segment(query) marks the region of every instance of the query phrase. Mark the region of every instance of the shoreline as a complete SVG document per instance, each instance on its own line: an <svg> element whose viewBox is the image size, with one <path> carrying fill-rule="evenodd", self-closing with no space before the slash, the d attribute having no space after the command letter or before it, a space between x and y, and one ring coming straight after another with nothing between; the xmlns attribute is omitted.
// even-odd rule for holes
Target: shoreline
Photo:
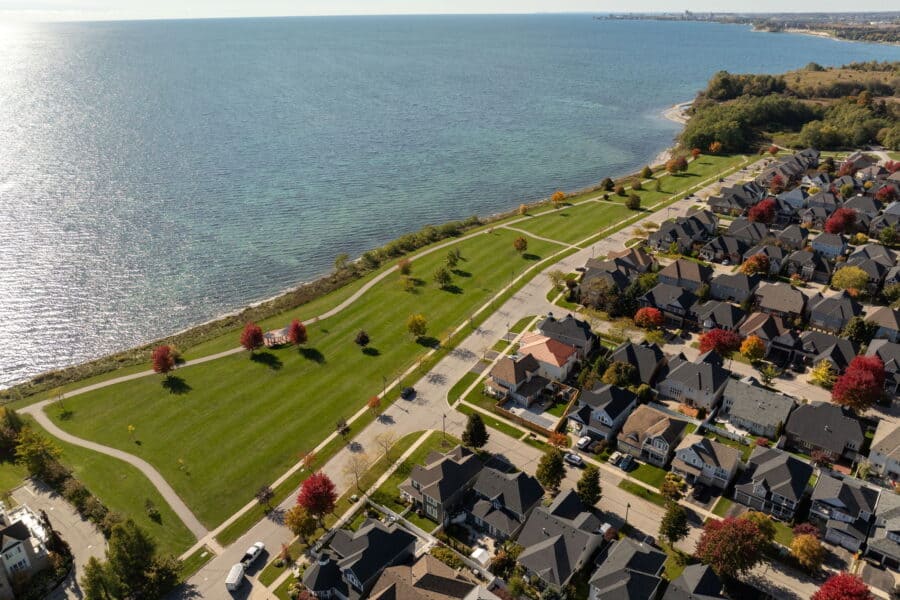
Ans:
<svg viewBox="0 0 900 600"><path fill-rule="evenodd" d="M363 260L361 256L349 261L350 269L339 272L333 270L294 284L270 296L244 303L241 307L228 311L173 332L136 345L109 352L83 362L72 364L41 372L4 388L0 387L0 405L17 399L26 398L54 388L144 362L136 354L147 354L154 346L165 343L177 345L173 339L183 336L203 335L202 330L233 326L240 327L240 323L234 322L247 313L256 310L275 309L272 313L247 320L262 320L308 303L320 297L338 290L382 268L384 264L370 270L356 270ZM663 118L684 125L690 117L683 113L692 105L692 100L673 105L662 112ZM479 218L479 222L461 230L460 235L473 228L480 227L517 214L517 205L508 210L498 212ZM672 145L659 152L648 164L651 168L660 167L673 156L676 146ZM601 187L599 182L581 189L565 192L567 197L598 191ZM276 308L293 295L310 295L292 306ZM638 175L640 170L617 176L609 176L616 182L628 181ZM549 197L529 203L529 207L539 206L550 202ZM390 244L398 238L394 238L371 250ZM74 376L71 381L58 381L66 378L70 373ZM205 339L212 339L218 335L214 331ZM103 368L102 363L112 361L108 368ZM434 227L453 222L458 223L462 221L446 221ZM416 254L421 248L407 253ZM78 375L81 370L89 371ZM194 344L204 343L202 339Z"/></svg>

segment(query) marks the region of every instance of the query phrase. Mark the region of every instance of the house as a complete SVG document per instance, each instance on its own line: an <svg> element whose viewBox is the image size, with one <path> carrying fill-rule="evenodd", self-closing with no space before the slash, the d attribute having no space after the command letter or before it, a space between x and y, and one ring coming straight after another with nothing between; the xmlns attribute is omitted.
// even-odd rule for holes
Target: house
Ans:
<svg viewBox="0 0 900 600"><path fill-rule="evenodd" d="M662 573L667 554L649 545L626 537L614 543L607 552L591 577L588 600L620 599L625 600L656 600L662 583Z"/></svg>
<svg viewBox="0 0 900 600"><path fill-rule="evenodd" d="M723 585L721 581L709 565L693 564L685 567L681 575L669 584L661 600L718 600L726 598L721 594Z"/></svg>
<svg viewBox="0 0 900 600"><path fill-rule="evenodd" d="M667 464L676 444L680 439L687 427L687 422L670 416L646 405L640 405L631 414L625 422L617 437L618 449L662 468Z"/></svg>
<svg viewBox="0 0 900 600"><path fill-rule="evenodd" d="M723 187L720 191L718 196L707 198L707 204L712 212L716 213L736 216L743 213L745 209L763 199L767 192L760 186L754 182L748 182L743 184L727 187Z"/></svg>
<svg viewBox="0 0 900 600"><path fill-rule="evenodd" d="M520 530L528 517L544 496L544 490L535 478L521 471L509 472L485 466L478 475L472 489L472 493L466 505L466 520L480 530L484 531L496 539L503 540L514 537Z"/></svg>
<svg viewBox="0 0 900 600"><path fill-rule="evenodd" d="M429 554L424 554L413 563L398 565L386 568L373 586L368 599L373 600L466 600L470 595L478 597L485 589L479 590L479 582L461 570L455 570Z"/></svg>
<svg viewBox="0 0 900 600"><path fill-rule="evenodd" d="M868 313L865 318L867 322L872 323L876 326L875 338L882 339L886 339L892 342L900 342L900 312L890 307L878 307Z"/></svg>
<svg viewBox="0 0 900 600"><path fill-rule="evenodd" d="M788 396L764 388L751 378L746 378L741 380L729 379L723 392L722 405L719 417L726 419L736 427L747 431L753 435L777 439L795 405L794 400Z"/></svg>
<svg viewBox="0 0 900 600"><path fill-rule="evenodd" d="M766 345L767 353L773 339L783 334L788 329L781 317L761 312L753 312L743 321L738 329L739 334L744 338L748 337L752 335L760 338Z"/></svg>
<svg viewBox="0 0 900 600"><path fill-rule="evenodd" d="M851 265L849 258L845 266L852 266L860 269L865 272L868 278L866 285L866 290L873 295L881 288L887 274L892 267L886 266L878 261L866 258L856 258Z"/></svg>
<svg viewBox="0 0 900 600"><path fill-rule="evenodd" d="M896 572L900 567L900 496L890 490L882 490L876 508L875 520L871 530L866 550L866 557Z"/></svg>
<svg viewBox="0 0 900 600"><path fill-rule="evenodd" d="M869 344L866 352L866 356L876 356L882 360L885 368L885 381L884 388L886 393L892 396L897 395L900 390L900 344L895 343L884 339L874 339Z"/></svg>
<svg viewBox="0 0 900 600"><path fill-rule="evenodd" d="M640 382L651 386L655 384L657 377L667 361L665 355L657 344L648 342L646 340L638 343L626 342L617 347L610 356L610 362L620 362L635 365Z"/></svg>
<svg viewBox="0 0 900 600"><path fill-rule="evenodd" d="M755 246L743 254L742 262L747 260L752 257L760 254L765 256L769 261L769 275L776 275L780 273L787 254L781 247L771 244L766 244Z"/></svg>
<svg viewBox="0 0 900 600"><path fill-rule="evenodd" d="M727 235L735 238L750 246L756 245L770 236L769 228L765 224L758 222L752 222L745 218L734 219L727 229Z"/></svg>
<svg viewBox="0 0 900 600"><path fill-rule="evenodd" d="M842 167L846 166L854 172L874 165L877 161L871 157L865 154L861 151L857 150L852 153L846 158L842 164Z"/></svg>
<svg viewBox="0 0 900 600"><path fill-rule="evenodd" d="M848 246L846 238L840 234L836 234L823 232L812 238L810 244L813 250L832 260L844 254L847 250Z"/></svg>
<svg viewBox="0 0 900 600"><path fill-rule="evenodd" d="M705 210L694 210L690 213L688 218L694 223L702 227L708 236L714 235L718 227L719 219L713 212L703 209Z"/></svg>
<svg viewBox="0 0 900 600"><path fill-rule="evenodd" d="M876 429L871 444L868 461L874 472L893 481L900 480L900 425L881 419Z"/></svg>
<svg viewBox="0 0 900 600"><path fill-rule="evenodd" d="M706 215L698 217L702 212L686 217L681 217L662 223L658 230L649 235L647 241L648 246L658 251L668 252L674 247L677 252L682 253L689 252L695 244L700 244L706 241L714 230L709 229L708 219Z"/></svg>
<svg viewBox="0 0 900 600"><path fill-rule="evenodd" d="M577 318L570 314L561 319L556 319L552 313L548 313L547 317L537 325L537 332L546 337L575 348L577 352L577 359L582 360L591 352L597 339L588 322Z"/></svg>
<svg viewBox="0 0 900 600"><path fill-rule="evenodd" d="M762 282L756 290L756 300L760 311L769 314L792 320L802 319L806 303L806 296L799 290L786 283L780 282L772 283Z"/></svg>
<svg viewBox="0 0 900 600"><path fill-rule="evenodd" d="M797 250L788 255L784 262L784 269L785 275L790 276L797 275L804 281L812 281L818 283L826 284L830 281L832 273L832 267L825 258L817 253L805 250Z"/></svg>
<svg viewBox="0 0 900 600"><path fill-rule="evenodd" d="M520 338L518 354L523 355L530 355L534 357L538 364L537 374L551 380L563 381L569 376L578 359L578 352L576 348L552 338L536 333L527 333Z"/></svg>
<svg viewBox="0 0 900 600"><path fill-rule="evenodd" d="M883 210L882 214L874 218L871 222L869 228L870 234L877 237L882 231L888 227L892 227L896 229L900 226L900 202L895 201L890 204Z"/></svg>
<svg viewBox="0 0 900 600"><path fill-rule="evenodd" d="M509 398L527 407L534 403L539 398L541 393L550 383L549 379L537 374L540 366L535 358L530 354L515 356L505 356L498 361L491 370L485 382L485 393L496 398Z"/></svg>
<svg viewBox="0 0 900 600"><path fill-rule="evenodd" d="M578 284L578 292L581 303L588 306L597 306L599 293L605 287L620 290L624 290L641 274L628 263L619 259L600 261L592 259L587 262L583 275Z"/></svg>
<svg viewBox="0 0 900 600"><path fill-rule="evenodd" d="M897 256L896 252L881 244L873 243L867 243L856 248L847 258L846 265L854 265L867 260L875 262L889 269L895 266Z"/></svg>
<svg viewBox="0 0 900 600"><path fill-rule="evenodd" d="M826 189L830 188L831 176L825 171L812 174L809 174L803 177L800 184L807 189L811 188Z"/></svg>
<svg viewBox="0 0 900 600"><path fill-rule="evenodd" d="M746 243L731 236L718 236L705 244L698 252L698 258L712 262L723 262L738 263L747 247Z"/></svg>
<svg viewBox="0 0 900 600"><path fill-rule="evenodd" d="M820 292L810 298L807 304L807 318L811 327L834 333L838 333L842 331L853 317L858 316L862 313L862 306L846 291L841 291L838 295L825 296Z"/></svg>
<svg viewBox="0 0 900 600"><path fill-rule="evenodd" d="M810 364L816 365L825 360L831 363L837 372L843 372L856 355L856 348L853 342L848 339L819 331L804 331L799 337L799 347L796 354L802 355L803 360Z"/></svg>
<svg viewBox="0 0 900 600"><path fill-rule="evenodd" d="M638 402L637 396L629 390L615 386L605 384L597 387L592 390L583 390L579 396L577 408L569 414L569 429L578 433L579 436L589 436L595 439L612 440L618 432L627 417L636 406Z"/></svg>
<svg viewBox="0 0 900 600"><path fill-rule="evenodd" d="M743 303L751 298L761 279L758 275L749 276L742 273L728 273L726 274L719 274L712 279L710 285L710 294L713 299L739 303Z"/></svg>
<svg viewBox="0 0 900 600"><path fill-rule="evenodd" d="M704 331L716 328L731 330L735 330L742 321L746 315L742 309L728 302L710 301L694 309L699 322Z"/></svg>
<svg viewBox="0 0 900 600"><path fill-rule="evenodd" d="M783 247L796 250L806 247L809 233L807 229L796 225L790 225L776 235L776 239L781 243Z"/></svg>
<svg viewBox="0 0 900 600"><path fill-rule="evenodd" d="M659 384L658 391L662 397L674 399L680 402L709 411L717 405L729 378L729 371L723 367L722 358L712 350L698 357L694 362L686 361L682 362L670 370L667 377Z"/></svg>
<svg viewBox="0 0 900 600"><path fill-rule="evenodd" d="M792 329L786 329L783 333L772 339L769 343L766 358L778 366L786 368L792 365L799 368L805 364L807 357L803 352L803 346L798 332Z"/></svg>
<svg viewBox="0 0 900 600"><path fill-rule="evenodd" d="M795 213L806 206L807 193L804 187L799 186L780 193L775 196L776 201L791 208Z"/></svg>
<svg viewBox="0 0 900 600"><path fill-rule="evenodd" d="M658 270L658 263L655 257L646 252L642 247L633 247L615 252L609 252L607 256L610 259L618 259L631 265L633 268L642 273L651 272Z"/></svg>
<svg viewBox="0 0 900 600"><path fill-rule="evenodd" d="M819 206L815 207L809 207L800 212L799 218L802 226L821 230L831 214L828 209Z"/></svg>
<svg viewBox="0 0 900 600"><path fill-rule="evenodd" d="M523 548L517 560L527 574L538 577L544 587L558 589L567 585L571 580L573 575L583 568L603 541L603 537L599 532L602 523L591 510L582 503L575 491L570 489L559 494L548 507L539 507L533 511L517 540Z"/></svg>
<svg viewBox="0 0 900 600"><path fill-rule="evenodd" d="M33 512L26 504L7 510L0 505L0 564L0 597L5 600L14 598L13 583L20 583L22 577L29 578L51 566L48 544L50 540L51 530L50 524L42 517Z"/></svg>
<svg viewBox="0 0 900 600"><path fill-rule="evenodd" d="M470 450L460 445L445 454L433 451L427 456L424 465L415 465L410 473L410 477L399 486L401 497L412 504L415 510L420 510L430 519L441 524L445 524L463 502L466 491L471 488L476 478L483 468L483 462Z"/></svg>
<svg viewBox="0 0 900 600"><path fill-rule="evenodd" d="M856 179L862 182L873 182L884 177L889 172L883 167L876 164L858 170L854 175Z"/></svg>
<svg viewBox="0 0 900 600"><path fill-rule="evenodd" d="M671 470L678 474L691 484L703 483L723 490L731 483L736 473L741 460L741 452L737 449L697 434L688 434L676 448L671 465Z"/></svg>
<svg viewBox="0 0 900 600"><path fill-rule="evenodd" d="M682 327L696 322L696 316L694 312L694 307L697 303L697 296L690 291L677 286L664 283L659 283L638 300L642 307L653 307L659 309L665 318L667 325L674 327Z"/></svg>
<svg viewBox="0 0 900 600"><path fill-rule="evenodd" d="M658 274L658 279L659 283L665 284L682 288L695 293L701 285L708 282L713 272L711 268L697 262L685 259L678 259L660 270Z"/></svg>
<svg viewBox="0 0 900 600"><path fill-rule="evenodd" d="M842 206L842 201L833 193L829 191L820 191L809 196L806 200L806 208L822 208L830 215Z"/></svg>
<svg viewBox="0 0 900 600"><path fill-rule="evenodd" d="M758 511L764 512L785 521L792 521L796 510L804 495L813 472L812 466L780 450L762 447L755 447L747 462L747 466L736 481L734 489L734 500Z"/></svg>
<svg viewBox="0 0 900 600"><path fill-rule="evenodd" d="M851 198L843 203L843 207L856 211L857 216L866 216L871 220L877 216L881 210L879 203L870 196L865 196L859 195Z"/></svg>
<svg viewBox="0 0 900 600"><path fill-rule="evenodd" d="M799 406L791 415L785 426L785 432L789 445L808 454L820 450L834 462L843 457L854 460L864 441L863 430L859 422L838 405L826 402L813 402Z"/></svg>
<svg viewBox="0 0 900 600"><path fill-rule="evenodd" d="M345 529L337 529L328 544L328 550L321 552L305 572L302 579L304 585L312 595L318 598L338 598L342 600L364 596L369 593L385 568L404 562L412 557L415 549L416 537L396 523L386 525L375 519L366 519L357 531L353 532Z"/></svg>
<svg viewBox="0 0 900 600"><path fill-rule="evenodd" d="M850 477L838 479L830 475L821 474L811 496L810 518L825 525L825 540L835 545L839 545L852 552L856 552L867 538L873 519L878 496L878 492L857 479Z"/></svg>

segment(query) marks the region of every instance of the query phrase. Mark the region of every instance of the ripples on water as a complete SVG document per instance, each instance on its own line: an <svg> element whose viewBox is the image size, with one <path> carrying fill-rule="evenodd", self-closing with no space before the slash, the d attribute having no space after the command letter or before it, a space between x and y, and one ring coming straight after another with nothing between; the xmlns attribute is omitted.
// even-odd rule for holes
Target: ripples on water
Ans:
<svg viewBox="0 0 900 600"><path fill-rule="evenodd" d="M270 19L36 25L0 31L0 385L150 340L265 297L326 271L338 253L356 254L427 223L498 211L546 195L557 187L576 188L639 166L669 144L678 127L659 118L661 109L691 96L715 70L776 72L815 61L825 64L900 57L900 48L836 42L805 36L755 34L742 27L698 23L600 22L585 16L511 16Z"/></svg>

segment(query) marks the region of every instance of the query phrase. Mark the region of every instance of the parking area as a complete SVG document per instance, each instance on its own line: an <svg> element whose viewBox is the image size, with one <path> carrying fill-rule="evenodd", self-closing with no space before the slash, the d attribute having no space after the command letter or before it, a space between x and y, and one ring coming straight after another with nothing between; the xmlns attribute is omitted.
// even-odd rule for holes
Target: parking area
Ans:
<svg viewBox="0 0 900 600"><path fill-rule="evenodd" d="M37 513L45 511L54 529L59 532L63 540L69 544L74 556L75 566L73 574L64 585L64 588L51 595L51 599L70 598L81 598L83 595L78 587L77 580L83 571L84 566L91 557L103 558L106 546L105 539L99 530L90 522L82 519L74 509L60 496L42 484L29 481L12 491L12 497L18 504L26 505Z"/></svg>
<svg viewBox="0 0 900 600"><path fill-rule="evenodd" d="M864 580L866 584L889 594L892 594L897 581L894 573L886 569L874 565L864 561L859 572L860 577Z"/></svg>

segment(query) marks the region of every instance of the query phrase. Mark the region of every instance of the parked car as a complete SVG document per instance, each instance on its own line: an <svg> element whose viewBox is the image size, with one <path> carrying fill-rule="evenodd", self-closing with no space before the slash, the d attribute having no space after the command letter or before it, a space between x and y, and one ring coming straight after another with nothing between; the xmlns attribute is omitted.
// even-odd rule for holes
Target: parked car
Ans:
<svg viewBox="0 0 900 600"><path fill-rule="evenodd" d="M238 563L233 565L228 574L225 581L226 589L230 592L237 591L243 582L245 572L245 568L242 563Z"/></svg>
<svg viewBox="0 0 900 600"><path fill-rule="evenodd" d="M692 493L692 498L699 501L704 502L709 498L709 490L706 484L698 483L694 485Z"/></svg>
<svg viewBox="0 0 900 600"><path fill-rule="evenodd" d="M581 467L584 463L583 459L577 454L571 453L566 453L564 457L565 461L574 466Z"/></svg>
<svg viewBox="0 0 900 600"><path fill-rule="evenodd" d="M575 445L579 448L583 450L587 448L591 443L591 438L587 436L582 436L584 437L579 438Z"/></svg>
<svg viewBox="0 0 900 600"><path fill-rule="evenodd" d="M265 549L265 546L263 542L255 542L245 553L241 560L241 564L248 569L250 565L255 562Z"/></svg>
<svg viewBox="0 0 900 600"><path fill-rule="evenodd" d="M608 462L615 466L617 466L622 459L623 455L620 451L615 451L609 456Z"/></svg>
<svg viewBox="0 0 900 600"><path fill-rule="evenodd" d="M402 389L400 394L401 398L405 400L409 400L414 397L415 393L415 388L408 386Z"/></svg>
<svg viewBox="0 0 900 600"><path fill-rule="evenodd" d="M625 454L622 458L617 465L620 469L627 472L630 468L633 462L633 457L629 454Z"/></svg>

